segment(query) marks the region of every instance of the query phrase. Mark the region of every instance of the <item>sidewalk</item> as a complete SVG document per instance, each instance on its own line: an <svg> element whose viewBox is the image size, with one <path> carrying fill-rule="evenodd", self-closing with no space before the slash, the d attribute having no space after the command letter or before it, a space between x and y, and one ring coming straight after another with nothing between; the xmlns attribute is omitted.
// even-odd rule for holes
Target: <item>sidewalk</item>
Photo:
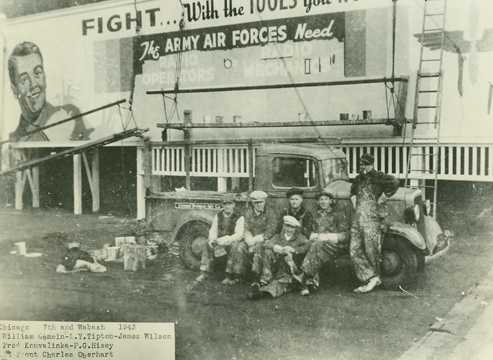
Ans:
<svg viewBox="0 0 493 360"><path fill-rule="evenodd" d="M416 343L401 356L398 360L488 360L493 359L493 268L479 285L471 289L464 295L463 299L456 304L447 315L445 319L440 319L432 325L426 335Z"/></svg>

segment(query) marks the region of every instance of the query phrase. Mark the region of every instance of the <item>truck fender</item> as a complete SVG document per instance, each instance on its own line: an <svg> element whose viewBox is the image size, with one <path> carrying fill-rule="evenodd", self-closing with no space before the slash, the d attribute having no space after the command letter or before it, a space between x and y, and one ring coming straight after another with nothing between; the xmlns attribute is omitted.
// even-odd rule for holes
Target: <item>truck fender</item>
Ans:
<svg viewBox="0 0 493 360"><path fill-rule="evenodd" d="M421 234L419 233L417 229L410 225L398 222L393 222L388 229L388 233L397 235L404 238L408 240L412 245L421 250L426 250L426 244L425 240Z"/></svg>
<svg viewBox="0 0 493 360"><path fill-rule="evenodd" d="M175 241L178 234L184 225L190 222L195 221L200 221L206 223L210 225L212 222L215 214L203 213L198 211L194 211L187 214L182 220L181 218L175 227L175 228L172 234L172 238L174 242Z"/></svg>

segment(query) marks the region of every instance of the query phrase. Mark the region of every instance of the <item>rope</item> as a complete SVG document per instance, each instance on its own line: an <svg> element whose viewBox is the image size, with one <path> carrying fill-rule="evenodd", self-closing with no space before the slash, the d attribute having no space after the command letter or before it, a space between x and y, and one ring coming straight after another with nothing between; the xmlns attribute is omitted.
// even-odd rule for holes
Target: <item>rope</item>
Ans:
<svg viewBox="0 0 493 360"><path fill-rule="evenodd" d="M279 56L280 60L281 60L284 67L287 75L291 84L295 84L294 78L291 72L288 67L285 59L282 55L279 49L279 44L276 42L274 42L274 47ZM314 121L307 106L302 97L298 88L293 86L293 90L294 90L299 101L303 108L304 112L308 115L308 119L310 123L314 124ZM313 129L316 133L319 139L323 138L322 134L319 129L315 126L313 126ZM265 22L260 13L257 14L261 24ZM327 146L330 150L331 146L330 145Z"/></svg>

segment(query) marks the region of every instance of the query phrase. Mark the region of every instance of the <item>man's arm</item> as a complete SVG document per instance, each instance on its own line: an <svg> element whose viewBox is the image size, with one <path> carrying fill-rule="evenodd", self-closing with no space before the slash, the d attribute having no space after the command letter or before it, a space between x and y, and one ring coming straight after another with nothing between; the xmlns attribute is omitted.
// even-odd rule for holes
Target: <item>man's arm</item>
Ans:
<svg viewBox="0 0 493 360"><path fill-rule="evenodd" d="M272 209L266 209L266 227L263 236L264 240L267 240L273 237L277 232L278 221L279 217L277 213Z"/></svg>
<svg viewBox="0 0 493 360"><path fill-rule="evenodd" d="M311 234L315 229L315 225L313 216L310 211L309 211L305 209L305 213L303 218L302 221L303 230L303 234L307 239L310 238Z"/></svg>
<svg viewBox="0 0 493 360"><path fill-rule="evenodd" d="M208 241L209 239L209 244L211 244L211 242L215 242L217 240L218 232L218 218L217 214L216 214L213 219L211 226L209 230L209 236Z"/></svg>
<svg viewBox="0 0 493 360"><path fill-rule="evenodd" d="M234 233L235 234L230 235L230 243L238 241L242 239L244 235L244 225L245 221L244 216L240 216L236 222Z"/></svg>
<svg viewBox="0 0 493 360"><path fill-rule="evenodd" d="M236 221L234 233L231 235L226 235L221 237L217 239L217 243L221 246L226 246L230 245L234 242L238 241L242 239L244 235L244 217L242 216Z"/></svg>
<svg viewBox="0 0 493 360"><path fill-rule="evenodd" d="M311 243L303 234L299 234L296 241L295 242L292 247L293 247L295 253L297 254L301 254L305 253L309 250Z"/></svg>

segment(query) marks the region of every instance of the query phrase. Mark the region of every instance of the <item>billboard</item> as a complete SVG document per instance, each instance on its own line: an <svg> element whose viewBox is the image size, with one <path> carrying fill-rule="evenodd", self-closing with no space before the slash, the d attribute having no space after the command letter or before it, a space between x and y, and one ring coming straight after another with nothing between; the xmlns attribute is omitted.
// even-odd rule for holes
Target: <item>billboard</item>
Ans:
<svg viewBox="0 0 493 360"><path fill-rule="evenodd" d="M392 7L389 2L368 0L329 2L309 0L249 1L200 0L177 2L160 1L114 2L86 6L8 21L4 29L9 79L4 82L3 138L9 137L15 141L49 141L61 144L73 141L94 140L135 125L150 128L153 140L161 138L157 123L182 121L183 110L192 110L193 121L202 122L308 121L338 120L340 113L347 113L354 118L369 110L376 117L385 118L387 114L383 84L350 87L308 86L295 88L292 84L317 85L338 81L389 76L390 63ZM40 132L32 133L35 129L133 95L133 114L129 114L128 107L113 107ZM397 59L397 72L404 75L408 70L408 59L402 56ZM150 90L170 91L164 98L146 94ZM399 25L399 37L408 38L404 19ZM195 92L175 95L173 90L195 90ZM203 137L218 136L219 132L204 132ZM238 87L246 87L248 91L229 91Z"/></svg>

